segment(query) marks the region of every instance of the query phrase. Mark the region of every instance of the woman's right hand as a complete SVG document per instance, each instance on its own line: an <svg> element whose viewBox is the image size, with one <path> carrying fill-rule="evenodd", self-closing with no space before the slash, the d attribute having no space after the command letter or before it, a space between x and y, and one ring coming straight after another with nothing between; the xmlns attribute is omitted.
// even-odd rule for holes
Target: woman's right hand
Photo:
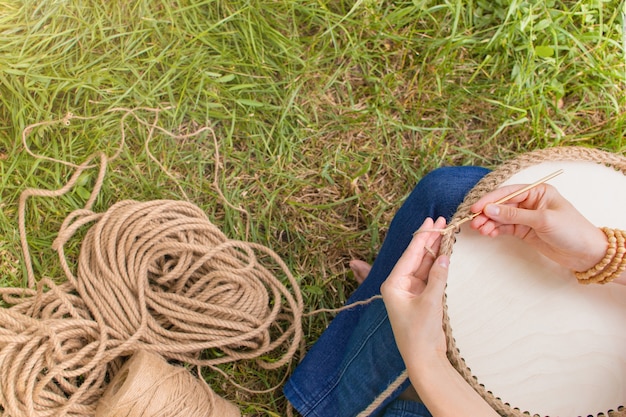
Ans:
<svg viewBox="0 0 626 417"><path fill-rule="evenodd" d="M488 236L507 235L516 236L535 248L541 253L566 268L576 271L584 271L596 265L604 256L607 250L608 242L606 235L588 220L551 185L542 184L517 196L503 204L496 205L491 203L523 187L523 185L505 186L485 195L469 208L474 213L483 212L471 221L471 227Z"/></svg>

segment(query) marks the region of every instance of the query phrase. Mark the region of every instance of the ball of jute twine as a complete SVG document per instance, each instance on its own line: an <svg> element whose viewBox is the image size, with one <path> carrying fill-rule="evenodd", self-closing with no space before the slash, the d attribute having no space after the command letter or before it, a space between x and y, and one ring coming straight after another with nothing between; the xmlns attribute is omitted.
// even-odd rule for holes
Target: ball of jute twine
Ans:
<svg viewBox="0 0 626 417"><path fill-rule="evenodd" d="M604 165L626 174L626 158L623 156L595 149L580 147L558 147L526 153L506 162L480 180L466 196L464 200L458 208L450 223L454 223L469 215L471 205L487 193L492 191L516 173L526 168L545 162L575 161L582 162L592 162ZM447 340L447 352L449 360L456 369L473 388L488 402L490 406L502 416L513 417L528 417L528 412L512 407L501 399L497 397L480 383L468 368L456 346L445 303L444 304L444 329ZM455 239L454 234L447 234L443 236L440 248L440 254L451 256ZM626 412L620 404L615 405L620 409L607 412L610 417L626 417Z"/></svg>
<svg viewBox="0 0 626 417"><path fill-rule="evenodd" d="M5 308L0 308L0 415L7 417L38 416L94 416L100 400L101 410L114 409L113 415L188 417L198 415L210 417L240 415L238 410L212 392L208 385L181 367L172 367L164 359L210 368L222 373L216 365L241 360L251 360L264 369L276 369L290 363L302 340L303 301L297 282L283 261L270 249L258 244L228 239L193 203L167 200L145 202L121 201L102 214L90 210L101 188L108 160L102 153L80 164L66 185L55 191L28 189L19 198L18 219L29 288L0 288ZM26 237L25 205L30 197L56 197L67 193L76 183L84 170L92 167L93 158L100 158L100 169L91 195L83 208L73 212L64 220L54 244L66 278L61 284L47 277L35 278ZM75 274L65 254L65 245L80 229L90 225L80 249ZM186 399L185 407L150 408L156 397ZM133 395L144 375L163 375L144 395ZM158 120L155 115L148 141ZM184 391L201 394L185 396ZM135 115L131 109L124 116Z"/></svg>
<svg viewBox="0 0 626 417"><path fill-rule="evenodd" d="M98 404L95 417L116 417L120 416L131 417L160 416L203 416L236 417L240 416L239 410L233 405L217 395L201 380L192 376L186 369L168 364L161 356L141 349L129 359L114 377Z"/></svg>

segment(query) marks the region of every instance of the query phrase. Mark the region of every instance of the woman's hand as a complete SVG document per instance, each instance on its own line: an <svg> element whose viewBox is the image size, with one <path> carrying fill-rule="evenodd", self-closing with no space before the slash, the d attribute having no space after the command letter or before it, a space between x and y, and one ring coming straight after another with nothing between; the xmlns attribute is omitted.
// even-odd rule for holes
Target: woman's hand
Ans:
<svg viewBox="0 0 626 417"><path fill-rule="evenodd" d="M406 365L409 377L420 398L434 417L456 417L462 415L477 417L499 417L490 407L451 365L446 356L446 340L443 328L443 298L447 279L449 260L446 256L435 257L425 248L429 248L437 253L441 239L441 233L425 231L432 228L437 229L445 227L445 219L441 218L434 222L427 218L420 228L423 232L417 233L382 286L381 290L398 348Z"/></svg>
<svg viewBox="0 0 626 417"><path fill-rule="evenodd" d="M503 204L488 204L521 188L522 185L505 186L487 194L471 206L470 210L475 213L484 212L471 221L471 227L488 236L507 235L516 236L534 247L541 253L566 268L576 271L584 271L592 267L602 259L606 252L608 244L605 234L585 218L572 204L559 194L555 188L546 184L542 184L525 192Z"/></svg>
<svg viewBox="0 0 626 417"><path fill-rule="evenodd" d="M443 256L436 258L425 248L431 249L437 253L441 239L440 232L425 232L416 234L387 279L382 285L381 292L386 306L396 342L406 364L414 359L427 361L437 354L445 358L446 350L446 341L442 326L443 314L443 296L447 278L448 258ZM424 230L445 227L445 219L440 218L435 222L428 217L419 229Z"/></svg>

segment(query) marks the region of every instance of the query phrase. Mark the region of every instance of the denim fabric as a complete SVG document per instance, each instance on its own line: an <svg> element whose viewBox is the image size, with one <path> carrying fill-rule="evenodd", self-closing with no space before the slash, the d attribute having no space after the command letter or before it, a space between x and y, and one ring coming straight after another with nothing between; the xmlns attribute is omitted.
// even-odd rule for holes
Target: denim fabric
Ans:
<svg viewBox="0 0 626 417"><path fill-rule="evenodd" d="M305 417L354 417L365 409L404 371L405 367L395 343L385 307L381 299L363 306L347 310L338 314L298 366L284 387L284 393L293 406ZM380 287L411 240L413 232L417 230L426 217L436 218L440 216L450 219L468 191L489 171L484 168L476 167L447 167L434 170L420 181L395 215L381 249L366 280L349 299L348 304L380 293ZM431 416L422 404L398 400L397 396L409 386L407 381L390 395L372 415L378 417L416 417Z"/></svg>
<svg viewBox="0 0 626 417"><path fill-rule="evenodd" d="M392 401L385 409L384 412L383 417L431 417L431 415L424 404L416 402L397 399Z"/></svg>

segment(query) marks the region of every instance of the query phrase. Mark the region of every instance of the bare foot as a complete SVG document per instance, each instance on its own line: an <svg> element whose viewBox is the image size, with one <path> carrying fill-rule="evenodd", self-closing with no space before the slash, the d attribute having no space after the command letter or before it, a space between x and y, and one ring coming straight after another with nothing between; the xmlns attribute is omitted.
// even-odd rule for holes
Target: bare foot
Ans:
<svg viewBox="0 0 626 417"><path fill-rule="evenodd" d="M350 261L349 266L353 273L356 280L361 285L367 277L371 269L371 265L364 261L355 259Z"/></svg>

